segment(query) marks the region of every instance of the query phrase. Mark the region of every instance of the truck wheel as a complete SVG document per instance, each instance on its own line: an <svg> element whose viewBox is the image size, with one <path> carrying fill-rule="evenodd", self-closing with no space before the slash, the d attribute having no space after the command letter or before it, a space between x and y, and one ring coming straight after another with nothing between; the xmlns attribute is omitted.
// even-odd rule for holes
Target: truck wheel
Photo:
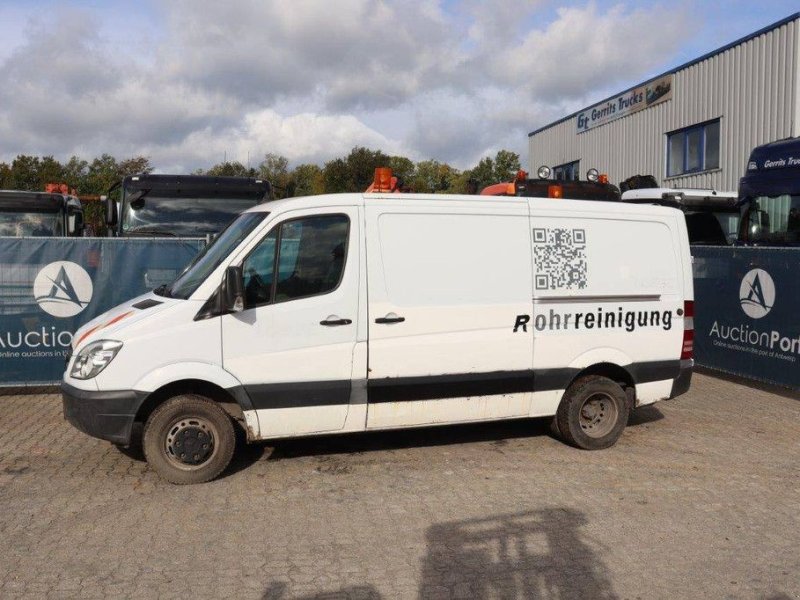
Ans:
<svg viewBox="0 0 800 600"><path fill-rule="evenodd" d="M625 392L617 383L607 378L598 376L588 376L575 381L566 391L558 409L556 417L558 429L565 442L582 449L592 450L607 448L616 443L627 423L629 412L629 408Z"/></svg>
<svg viewBox="0 0 800 600"><path fill-rule="evenodd" d="M161 477L174 484L192 484L206 482L218 476L229 464L235 448L235 436L231 418L218 404L204 397L196 395L181 395L172 398L160 405L149 417L144 428L143 447L147 462Z"/></svg>

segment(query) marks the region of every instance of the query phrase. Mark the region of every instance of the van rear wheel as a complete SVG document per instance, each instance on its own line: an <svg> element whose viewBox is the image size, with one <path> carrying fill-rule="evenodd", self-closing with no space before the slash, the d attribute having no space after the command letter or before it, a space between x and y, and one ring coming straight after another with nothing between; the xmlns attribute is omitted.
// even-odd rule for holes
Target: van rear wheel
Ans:
<svg viewBox="0 0 800 600"><path fill-rule="evenodd" d="M161 477L174 484L192 484L206 482L218 476L229 464L235 448L235 435L231 418L218 404L202 396L187 394L171 398L162 404L150 415L144 428L143 441L144 453L148 463Z"/></svg>
<svg viewBox="0 0 800 600"><path fill-rule="evenodd" d="M565 442L582 449L592 450L607 448L615 444L627 424L629 413L629 407L625 392L619 384L607 378L599 376L588 376L575 381L566 391L558 409L556 417L557 427Z"/></svg>

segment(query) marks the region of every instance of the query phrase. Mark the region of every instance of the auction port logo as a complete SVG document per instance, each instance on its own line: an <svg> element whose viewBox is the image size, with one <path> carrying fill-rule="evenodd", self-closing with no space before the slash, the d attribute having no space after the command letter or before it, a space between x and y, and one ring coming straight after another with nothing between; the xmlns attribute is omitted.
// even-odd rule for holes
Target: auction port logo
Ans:
<svg viewBox="0 0 800 600"><path fill-rule="evenodd" d="M33 289L34 298L41 308L50 315L60 318L72 317L82 312L92 299L93 291L93 286L91 278L85 270L78 264L67 261L57 261L47 265L40 270L34 282Z"/></svg>
<svg viewBox="0 0 800 600"><path fill-rule="evenodd" d="M767 315L773 307L776 295L775 284L769 273L762 269L757 268L751 270L746 274L741 282L739 296L742 309L748 316L754 319L758 319Z"/></svg>

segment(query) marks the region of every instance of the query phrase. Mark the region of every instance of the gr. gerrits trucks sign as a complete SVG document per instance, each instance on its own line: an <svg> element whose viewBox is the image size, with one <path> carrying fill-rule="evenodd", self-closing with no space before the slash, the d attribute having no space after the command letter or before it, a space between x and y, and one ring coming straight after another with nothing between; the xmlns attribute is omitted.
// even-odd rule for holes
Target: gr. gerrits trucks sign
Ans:
<svg viewBox="0 0 800 600"><path fill-rule="evenodd" d="M657 79L593 106L579 113L576 117L576 127L577 133L581 133L652 106L672 99L673 75L667 75Z"/></svg>

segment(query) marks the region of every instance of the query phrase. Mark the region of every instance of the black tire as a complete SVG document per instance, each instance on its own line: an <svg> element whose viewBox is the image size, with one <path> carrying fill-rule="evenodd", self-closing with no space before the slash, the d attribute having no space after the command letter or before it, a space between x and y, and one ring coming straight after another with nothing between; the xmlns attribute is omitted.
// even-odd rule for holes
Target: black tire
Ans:
<svg viewBox="0 0 800 600"><path fill-rule="evenodd" d="M576 380L566 391L559 406L556 417L557 427L564 441L569 444L582 449L591 450L607 448L615 444L627 424L629 413L629 405L627 397L622 387L610 379L599 376L588 376Z"/></svg>
<svg viewBox="0 0 800 600"><path fill-rule="evenodd" d="M208 482L218 476L230 463L236 444L232 420L220 405L202 396L188 394L174 397L161 404L150 416L145 425L143 437L144 454L150 467L164 479L175 484L192 484Z"/></svg>

